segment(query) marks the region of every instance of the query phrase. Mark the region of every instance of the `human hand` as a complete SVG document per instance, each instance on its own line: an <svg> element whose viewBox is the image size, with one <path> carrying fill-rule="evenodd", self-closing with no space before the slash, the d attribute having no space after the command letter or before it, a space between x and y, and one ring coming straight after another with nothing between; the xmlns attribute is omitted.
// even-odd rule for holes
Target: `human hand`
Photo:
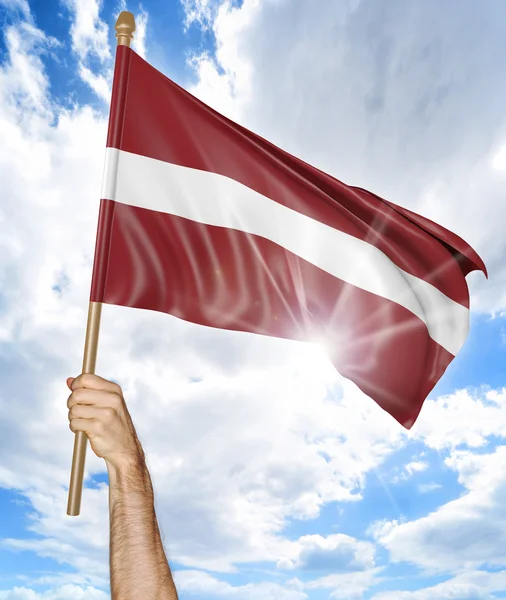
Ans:
<svg viewBox="0 0 506 600"><path fill-rule="evenodd" d="M73 432L82 431L88 436L92 449L98 457L104 458L109 465L119 467L132 462L136 462L145 457L124 400L121 387L114 383L93 374L82 374L75 378L69 377L66 384L72 392L67 401L69 423L69 427Z"/></svg>

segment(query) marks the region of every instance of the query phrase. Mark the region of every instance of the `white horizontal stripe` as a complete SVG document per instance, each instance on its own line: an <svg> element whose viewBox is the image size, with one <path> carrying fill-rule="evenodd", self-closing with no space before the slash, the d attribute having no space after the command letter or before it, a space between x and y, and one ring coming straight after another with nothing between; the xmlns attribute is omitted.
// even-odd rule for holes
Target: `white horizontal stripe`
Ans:
<svg viewBox="0 0 506 600"><path fill-rule="evenodd" d="M469 325L469 310L452 300L432 285L400 269L384 253L374 246L288 208L228 177L185 167L111 148L107 149L102 198L186 218L204 224L230 228L264 237L345 282L403 306L424 322L432 339L454 355L460 350L467 336Z"/></svg>

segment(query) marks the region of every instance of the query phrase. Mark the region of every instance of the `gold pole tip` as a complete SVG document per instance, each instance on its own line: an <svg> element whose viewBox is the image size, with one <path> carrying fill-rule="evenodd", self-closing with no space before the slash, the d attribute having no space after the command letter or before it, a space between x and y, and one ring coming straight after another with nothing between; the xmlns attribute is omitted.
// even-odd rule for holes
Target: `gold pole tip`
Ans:
<svg viewBox="0 0 506 600"><path fill-rule="evenodd" d="M129 45L130 41L133 37L133 33L136 28L134 15L130 12L126 11L122 11L118 17L115 25L116 35L118 39L118 45Z"/></svg>

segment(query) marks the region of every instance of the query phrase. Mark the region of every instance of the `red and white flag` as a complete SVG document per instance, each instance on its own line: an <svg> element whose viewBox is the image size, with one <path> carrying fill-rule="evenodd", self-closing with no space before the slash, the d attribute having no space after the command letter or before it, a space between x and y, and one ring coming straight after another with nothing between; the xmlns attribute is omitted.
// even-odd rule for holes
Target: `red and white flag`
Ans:
<svg viewBox="0 0 506 600"><path fill-rule="evenodd" d="M287 153L211 109L149 65L127 46L118 46L117 51L105 169L90 301L154 310L208 326L300 340L324 339L334 366L408 429L413 425L425 399L465 341L469 326L469 295L465 275L474 270L486 271L485 265L473 249L458 236L435 223L360 188L349 186Z"/></svg>

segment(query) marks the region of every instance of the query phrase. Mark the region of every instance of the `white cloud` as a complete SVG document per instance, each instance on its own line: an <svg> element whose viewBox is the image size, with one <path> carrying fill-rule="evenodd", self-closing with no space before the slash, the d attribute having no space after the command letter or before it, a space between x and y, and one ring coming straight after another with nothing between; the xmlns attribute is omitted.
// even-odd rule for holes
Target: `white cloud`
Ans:
<svg viewBox="0 0 506 600"><path fill-rule="evenodd" d="M506 446L498 446L490 454L475 454L469 450L453 452L445 461L447 465L458 473L458 482L467 490L462 496L447 503L425 517L407 523L385 522L377 524L374 537L390 552L390 560L394 562L409 561L432 572L458 572L490 565L506 566L506 513L503 500L506 487Z"/></svg>
<svg viewBox="0 0 506 600"><path fill-rule="evenodd" d="M31 22L33 20L32 17L28 0L0 0L0 6L4 6L6 8L11 11L19 11L26 20Z"/></svg>
<svg viewBox="0 0 506 600"><path fill-rule="evenodd" d="M146 41L147 30L148 20L149 16L147 11L141 7L139 13L136 18L136 29L132 43L132 47L141 57L145 59L147 58Z"/></svg>
<svg viewBox="0 0 506 600"><path fill-rule="evenodd" d="M63 0L71 15L71 25L70 32L72 48L78 61L78 74L85 83L89 85L93 92L105 102L110 102L111 88L109 83L112 79L113 67L112 56L108 38L109 34L109 27L100 17L102 6L102 0ZM101 69L97 72L90 67L90 58L98 59Z"/></svg>
<svg viewBox="0 0 506 600"><path fill-rule="evenodd" d="M82 80L91 87L94 93L106 103L110 103L112 77L114 65L113 55L109 42L110 26L100 18L102 7L102 0L63 0L71 13L72 23L70 32L72 43L72 48L78 59L78 73ZM149 13L141 6L135 18L136 22L136 28L132 42L132 48L145 59L146 57L146 40L147 28ZM100 66L98 70L90 67L90 57L98 59ZM125 0L118 7L117 17L121 11L127 9Z"/></svg>
<svg viewBox="0 0 506 600"><path fill-rule="evenodd" d="M102 0L63 0L73 16L73 20L70 33L72 42L72 47L80 59L84 60L90 55L97 57L103 64L111 58L111 53L108 40L108 25L100 19L100 14L102 7Z"/></svg>
<svg viewBox="0 0 506 600"><path fill-rule="evenodd" d="M405 469L408 474L408 475L412 475L416 472L421 472L427 469L429 465L428 464L427 462L421 461L414 461L410 463L408 463L405 467Z"/></svg>
<svg viewBox="0 0 506 600"><path fill-rule="evenodd" d="M7 26L4 33L9 58L0 72L0 96L2 104L0 116L2 120L2 131L4 137L11 136L12 141L16 143L16 124L26 120L31 117L20 110L32 112L41 117L46 118L50 115L50 101L47 96L49 83L45 74L41 57L45 54L47 50L57 44L56 39L46 36L43 32L27 22L20 22L14 26ZM6 144L2 144L3 153L7 152ZM14 116L16 121L12 122Z"/></svg>
<svg viewBox="0 0 506 600"><path fill-rule="evenodd" d="M426 461L418 460L414 460L407 464L403 466L403 470L399 475L395 475L392 479L392 483L397 483L400 481L405 481L412 477L415 473L419 473L425 471L430 466Z"/></svg>
<svg viewBox="0 0 506 600"><path fill-rule="evenodd" d="M288 554L277 562L278 568L285 569L322 570L330 572L342 572L368 569L374 567L374 546L368 542L363 542L344 534L335 534L325 537L318 535L309 535L303 536L287 548Z"/></svg>
<svg viewBox="0 0 506 600"><path fill-rule="evenodd" d="M235 563L259 560L274 561L290 552L289 544L278 537L284 527L286 518L308 518L317 516L322 505L333 500L347 501L359 498L358 494L364 482L363 474L381 461L399 441L394 434L388 443L384 437L392 430L381 427L383 440L376 437L381 420L380 414L374 428L364 428L360 407L368 413L373 406L346 390L343 405L325 401L315 361L303 366L307 359L301 356L299 376L290 375L291 368L241 368L236 376L206 376L203 382L173 390L170 401L160 393L163 385L146 372L144 379L152 381L151 389L138 387L136 395L153 397L152 407L145 406L138 420L140 429L147 431L162 406L171 434L152 432L145 438L163 515L172 534L178 539L197 540L203 531L212 542L196 554L192 544L185 547L183 542L174 543L172 552L184 565L228 571L231 557ZM192 478L201 490L198 498L180 490L193 489ZM191 427L181 427L195 415L199 414L199 421ZM173 466L166 463L166 456L183 459ZM292 353L292 365L298 361ZM310 370L316 377L308 377ZM287 343L284 350L291 352Z"/></svg>
<svg viewBox="0 0 506 600"><path fill-rule="evenodd" d="M259 600L263 600L267 598L274 598L277 600L305 600L309 597L304 592L289 585L285 586L277 583L265 582L235 586L220 580L202 571L185 570L174 572L174 579L178 592L182 595L190 597L197 594L202 597L211 598L222 599Z"/></svg>
<svg viewBox="0 0 506 600"><path fill-rule="evenodd" d="M69 600L70 597L74 600L106 600L111 597L102 591L90 586L84 588L76 585L66 584L58 588L41 593L38 593L31 589L23 587L16 587L8 591L0 591L0 600Z"/></svg>
<svg viewBox="0 0 506 600"><path fill-rule="evenodd" d="M506 388L498 390L492 390L485 388L481 390L459 390L451 394L432 400L426 400L419 418L408 435L413 439L422 440L428 446L437 450L441 450L445 448L453 448L463 445L474 448L483 447L487 442L487 438L491 436L506 437Z"/></svg>
<svg viewBox="0 0 506 600"><path fill-rule="evenodd" d="M76 571L70 575L56 575L56 580L35 576L26 578L28 584L51 584L69 581L104 588L109 584L108 553L108 503L108 489L103 483L99 489L86 489L83 493L83 504L87 509L77 520L66 517L67 495L61 484L64 475L63 454L60 460L61 465L55 465L56 475L52 477L53 485L42 477L28 477L21 472L21 477L16 478L11 474L7 481L4 475L9 474L8 469L2 468L0 472L0 484L4 487L16 486L22 489L27 485L32 485L32 490L25 490L23 495L30 501L31 506L28 515L28 531L37 534L37 538L26 539L4 538L0 541L0 547L13 552L30 551L40 556L54 559L60 564L73 567ZM42 469L44 464L49 465L51 458L42 459L34 468ZM61 443L61 452L71 452L71 444ZM27 473L28 467L23 460L18 462L19 467ZM49 454L46 446L44 450L45 456Z"/></svg>
<svg viewBox="0 0 506 600"><path fill-rule="evenodd" d="M81 63L78 68L78 72L82 80L87 83L95 94L105 102L110 102L111 96L111 88L107 79L104 75L95 73L88 67Z"/></svg>
<svg viewBox="0 0 506 600"><path fill-rule="evenodd" d="M465 573L433 586L412 591L381 592L372 596L371 600L494 600L498 598L493 592L503 592L506 587L506 571L498 572L473 571Z"/></svg>
<svg viewBox="0 0 506 600"><path fill-rule="evenodd" d="M219 599L237 598L241 600L263 600L267 598L274 598L278 600L305 600L311 598L311 590L329 590L329 598L341 600L358 600L363 598L363 593L372 585L382 580L378 575L381 569L371 569L365 571L332 575L311 581L303 582L296 578L291 579L283 584L267 582L233 586L210 575L201 571L187 570L175 572L174 577L177 588L180 593L190 597L194 595Z"/></svg>
<svg viewBox="0 0 506 600"><path fill-rule="evenodd" d="M420 484L418 487L418 491L421 493L430 493L428 492L434 491L443 487L440 483L431 482L427 484Z"/></svg>
<svg viewBox="0 0 506 600"><path fill-rule="evenodd" d="M193 16L195 12L186 13L194 20L209 20L213 15L212 26L216 41L216 48L215 57L211 57L207 52L191 55L190 63L196 71L198 76L198 83L190 89L193 94L203 101L232 119L239 121L243 116L244 110L250 99L252 92L251 84L252 76L250 62L250 58L241 46L240 41L243 34L248 34L248 30L260 12L261 3L257 0L245 0L240 8L225 2L213 11L209 8L201 8L211 6L206 2L190 3L199 7L198 18Z"/></svg>
<svg viewBox="0 0 506 600"><path fill-rule="evenodd" d="M216 12L217 8L220 4L219 0L180 0L185 13L185 29L187 29L194 23L199 25L203 30L208 29Z"/></svg>
<svg viewBox="0 0 506 600"><path fill-rule="evenodd" d="M365 592L372 586L382 581L383 577L381 575L382 567L348 573L334 574L319 578L302 584L302 588L306 590L323 589L330 591L329 598L339 600L361 600Z"/></svg>

